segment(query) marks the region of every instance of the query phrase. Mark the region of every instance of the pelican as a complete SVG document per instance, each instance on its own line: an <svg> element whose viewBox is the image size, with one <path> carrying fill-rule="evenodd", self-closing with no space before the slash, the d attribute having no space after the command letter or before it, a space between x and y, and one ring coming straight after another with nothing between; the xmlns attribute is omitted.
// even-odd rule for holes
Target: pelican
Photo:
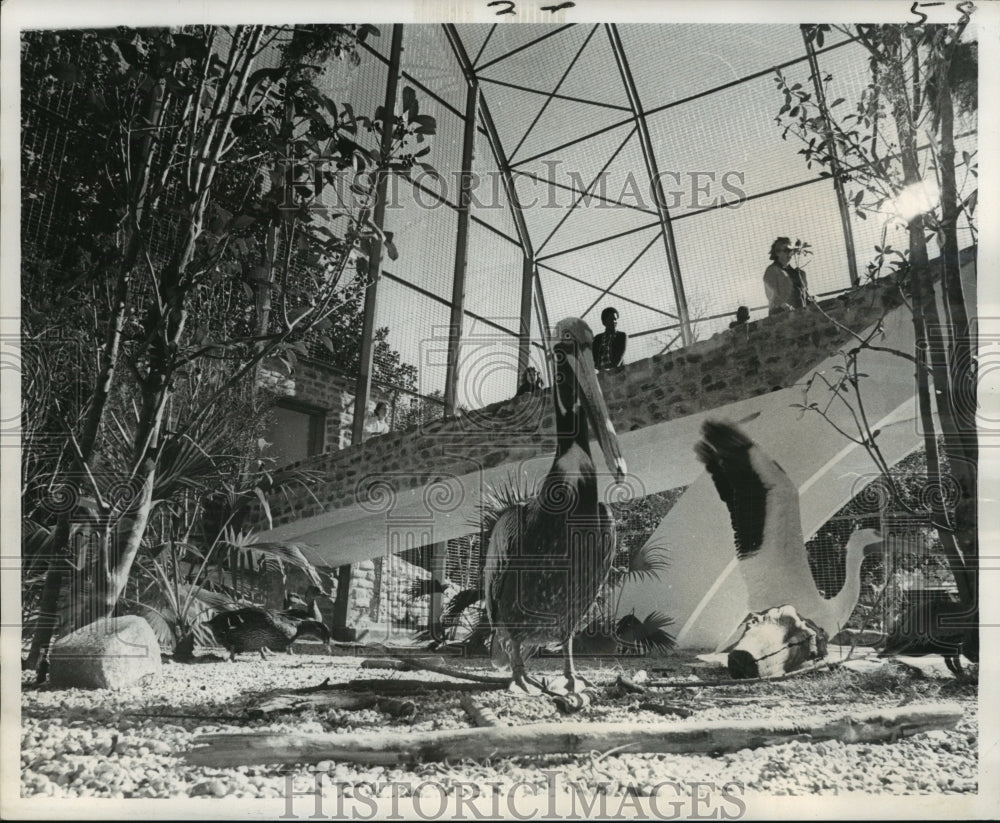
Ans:
<svg viewBox="0 0 1000 823"><path fill-rule="evenodd" d="M557 324L552 347L556 372L552 387L557 437L556 457L537 494L526 501L510 505L498 513L488 538L483 581L487 615L494 632L494 658L510 657L513 690L553 692L543 681L527 674L524 660L540 647L556 642L563 643L565 690L571 694L589 685L575 673L572 655L572 637L584 620L611 568L616 548L616 527L610 508L598 500L597 476L589 445L589 419L609 468L620 482L626 473L626 464L596 376L592 352L593 332L583 320L568 317Z"/></svg>
<svg viewBox="0 0 1000 823"><path fill-rule="evenodd" d="M702 428L703 439L695 446L696 455L707 467L721 498L728 507L734 532L738 564L746 583L750 612L760 612L780 605L792 605L802 617L807 618L824 630L830 638L843 628L855 607L860 593L860 567L869 547L881 543L881 534L871 529L859 529L852 534L846 546L846 573L844 587L829 600L817 589L810 569L802 534L798 490L781 467L733 424L706 420Z"/></svg>

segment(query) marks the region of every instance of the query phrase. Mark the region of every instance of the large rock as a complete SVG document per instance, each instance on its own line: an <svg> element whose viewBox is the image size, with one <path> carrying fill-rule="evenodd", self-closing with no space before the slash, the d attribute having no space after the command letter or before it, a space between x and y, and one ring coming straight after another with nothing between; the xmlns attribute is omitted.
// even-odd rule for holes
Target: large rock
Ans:
<svg viewBox="0 0 1000 823"><path fill-rule="evenodd" d="M148 675L160 673L161 665L160 649L154 631L144 619L138 616L131 615L118 618L101 619L79 629L56 642L51 650L49 680L53 686L84 688L118 688L127 686Z"/></svg>

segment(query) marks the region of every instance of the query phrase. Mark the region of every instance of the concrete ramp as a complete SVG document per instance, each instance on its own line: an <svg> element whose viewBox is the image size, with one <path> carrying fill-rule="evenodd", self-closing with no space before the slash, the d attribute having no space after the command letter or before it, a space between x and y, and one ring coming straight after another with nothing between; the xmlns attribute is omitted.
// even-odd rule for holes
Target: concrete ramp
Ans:
<svg viewBox="0 0 1000 823"><path fill-rule="evenodd" d="M714 649L747 613L746 594L737 569L728 512L693 452L705 418L724 418L740 424L786 470L800 489L803 532L807 539L875 476L870 457L816 414L794 408L805 400L804 383L817 370L836 380L842 350L853 345L848 326L858 332L871 327L885 307L898 304L893 288L862 287L842 300L825 301L824 309L832 319L812 310L764 320L742 335L724 334L680 352L640 361L600 378L630 471L626 488L616 487L601 464L600 490L608 502L683 487L689 487L650 539L670 549L671 565L665 581L632 586L623 593L622 610L644 615L658 608L674 617L681 646ZM476 531L482 494L500 484L537 485L551 466L555 440L550 398L545 396L533 410L520 398L433 424L422 431L386 435L351 449L314 458L307 465L326 478L318 491L271 503L276 525L259 529L261 539L299 542L310 560L331 567L461 537ZM862 355L866 409L888 461L897 461L921 444L913 395L914 365L892 354L867 350ZM913 349L912 318L904 305L886 314L883 337L872 343L910 353ZM828 414L844 431L856 431L844 404L833 402ZM974 307L975 263L965 266L969 304ZM817 386L808 400L826 403L831 395Z"/></svg>
<svg viewBox="0 0 1000 823"><path fill-rule="evenodd" d="M728 510L703 467L648 541L667 548L671 564L665 580L632 585L623 592L621 614L635 610L640 617L658 608L674 618L677 644L686 648L715 649L726 640L748 612L746 587L737 566L733 533ZM803 389L793 386L743 403L718 408L709 416L738 422L754 414L741 428L780 464L799 488L803 536L808 541L830 517L878 475L868 452L851 442L817 414L793 407L804 402ZM868 375L862 388L866 412L873 429L882 430L877 441L890 466L923 444L914 389L914 367L907 360L888 353L866 350L859 357L859 371ZM911 314L904 306L893 310L884 321L885 337L872 344L911 353L915 342ZM834 401L827 410L832 422L848 433L858 432L846 405ZM833 367L844 364L841 355L833 355L815 366L832 380L838 376ZM975 264L964 268L970 305L975 305ZM693 447L699 438L688 433L686 441L672 440L671 455ZM828 403L832 394L817 385L810 394L810 402ZM873 514L878 510L877 501L873 501Z"/></svg>

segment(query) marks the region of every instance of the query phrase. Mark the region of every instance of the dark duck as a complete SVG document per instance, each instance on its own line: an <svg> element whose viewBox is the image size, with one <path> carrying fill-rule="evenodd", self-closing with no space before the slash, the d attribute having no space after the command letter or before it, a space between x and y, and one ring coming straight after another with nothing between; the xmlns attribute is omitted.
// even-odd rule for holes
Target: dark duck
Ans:
<svg viewBox="0 0 1000 823"><path fill-rule="evenodd" d="M483 573L483 589L489 621L494 631L494 659L509 657L512 671L512 689L531 694L541 692L556 693L581 691L588 685L574 670L571 640L590 610L610 570L616 550L616 525L609 507L599 500L597 474L589 446L591 425L610 471L620 483L626 473L625 461L595 373L591 329L581 319L569 318L557 323L553 345L555 376L552 387L557 437L556 458L534 497L497 511L488 538ZM565 684L546 683L526 672L525 659L540 647L556 643L563 644Z"/></svg>
<svg viewBox="0 0 1000 823"><path fill-rule="evenodd" d="M906 605L902 614L891 628L879 652L879 657L941 655L948 669L957 676L962 676L964 672L961 661L962 654L976 664L979 660L978 621L976 611L951 600L927 601L919 598Z"/></svg>
<svg viewBox="0 0 1000 823"><path fill-rule="evenodd" d="M206 622L217 640L230 654L230 660L234 660L237 653L246 652L259 652L262 658L266 659L265 650L288 652L293 641L305 637L312 637L329 644L331 634L324 624L315 620L296 621L282 615L257 608L247 607L229 611L223 611Z"/></svg>

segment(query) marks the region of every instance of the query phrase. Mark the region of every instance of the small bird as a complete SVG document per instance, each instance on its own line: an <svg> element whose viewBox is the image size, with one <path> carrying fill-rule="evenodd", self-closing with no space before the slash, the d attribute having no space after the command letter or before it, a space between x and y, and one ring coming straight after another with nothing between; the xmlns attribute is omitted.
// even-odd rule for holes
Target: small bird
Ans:
<svg viewBox="0 0 1000 823"><path fill-rule="evenodd" d="M627 470L596 375L592 351L593 333L586 323L576 317L558 322L552 347L556 374L552 385L557 443L555 459L536 496L494 512L484 560L483 589L488 617L494 632L494 658L497 663L509 656L514 688L530 694L539 691L553 693L548 684L526 673L525 658L539 648L556 642L563 643L565 688L568 693L585 689L588 684L576 674L572 657L572 638L591 609L612 566L616 550L616 524L610 508L599 500L596 469L590 453L590 423L611 472L621 482Z"/></svg>
<svg viewBox="0 0 1000 823"><path fill-rule="evenodd" d="M230 654L230 661L234 660L237 653L259 651L263 659L267 659L265 649L290 652L291 643L300 638L311 636L319 639L326 644L330 644L330 632L324 624L314 620L292 621L277 614L253 607L246 607L231 611L224 611L214 616L207 624L217 640Z"/></svg>
<svg viewBox="0 0 1000 823"><path fill-rule="evenodd" d="M873 529L860 529L851 534L846 547L846 573L844 586L834 597L827 599L817 588L810 569L802 532L798 490L783 469L732 423L707 420L702 424L703 439L694 447L698 459L706 465L721 498L730 512L739 567L747 587L749 612L760 612L783 605L792 605L801 617L807 618L824 630L830 639L842 629L856 606L860 592L860 568L865 554L881 545L881 535Z"/></svg>

